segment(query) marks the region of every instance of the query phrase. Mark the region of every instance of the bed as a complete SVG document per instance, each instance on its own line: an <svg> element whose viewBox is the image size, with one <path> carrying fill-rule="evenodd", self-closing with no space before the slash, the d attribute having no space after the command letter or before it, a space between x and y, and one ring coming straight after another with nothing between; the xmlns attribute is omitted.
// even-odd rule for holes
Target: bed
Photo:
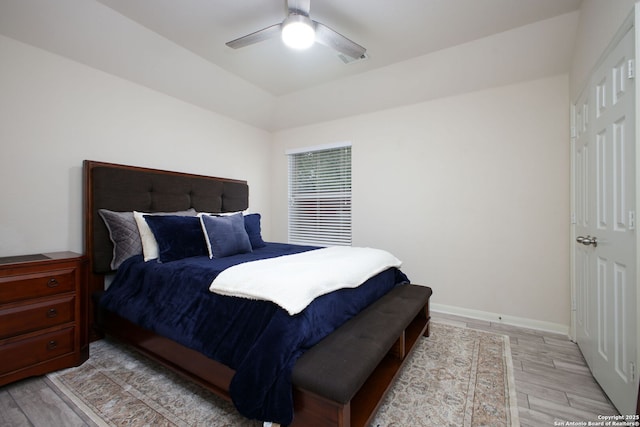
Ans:
<svg viewBox="0 0 640 427"><path fill-rule="evenodd" d="M259 232L259 217L253 216L253 226L246 229L252 250L214 259L176 244L161 246L159 258L168 257L163 263L145 262L142 255L125 257L117 254L103 216L105 211L116 213L144 212L150 215L158 212L171 213L161 220L145 218L156 232L168 223L193 224L193 211L217 214L246 211L250 189L245 181L212 177L91 161L84 161L86 251L90 264L91 319L95 319L95 338L107 334L134 346L142 353L233 402L243 415L263 421L271 421L285 425L322 425L347 426L366 425L420 335L428 334L428 301L430 290L419 289L421 302L415 303L413 296L393 296L395 289L408 280L396 267L388 267L355 288L339 289L316 298L302 311L292 313L269 301L256 301L208 292L202 285L232 265L252 260L278 258L285 254L302 256L321 252L318 248L263 242ZM347 360L347 344L351 349L351 357L358 357L359 340L365 350L371 339L360 338L364 329L378 321L383 324L398 323L398 331L379 326L375 340L388 341L383 353L374 357L369 368L361 368L353 383L337 384L318 379L317 370L335 363L335 354L345 353L340 362ZM207 310L216 313L217 319L243 331L235 336L229 333L213 336L207 325ZM174 283L180 282L180 289L157 287L159 270L164 274L174 268ZM191 288L200 294L187 302L178 300ZM416 306L416 313L400 320L408 303ZM178 317L155 322L175 311L177 306L184 310ZM117 271L109 291L105 292L105 276L113 277L115 266ZM281 345L277 351L265 351L267 343ZM186 250L189 256L175 255L175 247ZM213 235L210 242L204 237L209 250L216 246ZM213 276L211 270L213 261L221 262ZM283 399L280 392L289 389L290 399ZM285 349L289 342L299 343L295 349ZM263 384L255 381L272 371ZM341 393L346 395L338 403L333 396ZM322 318L324 323L310 323L310 319ZM260 319L259 325L240 323ZM388 319L394 308L400 311ZM411 290L407 284L400 291Z"/></svg>

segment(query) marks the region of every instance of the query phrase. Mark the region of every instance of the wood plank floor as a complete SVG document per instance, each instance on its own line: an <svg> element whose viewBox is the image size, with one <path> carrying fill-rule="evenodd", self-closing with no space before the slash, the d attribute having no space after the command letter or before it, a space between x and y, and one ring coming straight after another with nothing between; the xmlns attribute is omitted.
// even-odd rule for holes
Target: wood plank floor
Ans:
<svg viewBox="0 0 640 427"><path fill-rule="evenodd" d="M471 319L434 312L433 319L462 325L472 328L503 334L509 336L513 362L519 412L521 427L532 427L561 425L561 422L598 422L598 415L617 415L618 411L612 405L590 372L577 345L569 340L566 336L492 322Z"/></svg>
<svg viewBox="0 0 640 427"><path fill-rule="evenodd" d="M510 339L519 410L520 422L523 427L553 426L562 421L598 421L598 415L611 415L618 414L591 375L577 346L561 335L461 317L435 313L434 320L508 335ZM17 427L23 426L44 427L97 426L51 384L47 377L36 377L0 387L0 426Z"/></svg>

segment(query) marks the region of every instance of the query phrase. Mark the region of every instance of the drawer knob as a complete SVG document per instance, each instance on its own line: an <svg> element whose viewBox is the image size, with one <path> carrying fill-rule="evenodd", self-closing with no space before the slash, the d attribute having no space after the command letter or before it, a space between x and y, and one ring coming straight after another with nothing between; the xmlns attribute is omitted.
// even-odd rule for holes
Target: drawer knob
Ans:
<svg viewBox="0 0 640 427"><path fill-rule="evenodd" d="M54 308L50 308L52 309L47 310L46 317L49 318L53 318L57 316L57 310Z"/></svg>
<svg viewBox="0 0 640 427"><path fill-rule="evenodd" d="M47 285L50 288L54 288L60 285L56 278L52 278L48 280Z"/></svg>
<svg viewBox="0 0 640 427"><path fill-rule="evenodd" d="M52 350L56 349L58 345L57 341L53 340L52 340L47 343L47 348L48 350Z"/></svg>

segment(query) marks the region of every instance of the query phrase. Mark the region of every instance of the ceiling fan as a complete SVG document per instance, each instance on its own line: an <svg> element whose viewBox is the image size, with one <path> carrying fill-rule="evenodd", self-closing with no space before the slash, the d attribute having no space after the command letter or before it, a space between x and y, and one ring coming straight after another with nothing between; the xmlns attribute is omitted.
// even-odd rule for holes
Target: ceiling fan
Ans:
<svg viewBox="0 0 640 427"><path fill-rule="evenodd" d="M310 10L310 0L287 0L287 16L283 22L270 26L226 43L229 47L236 49L260 42L280 35L287 46L297 49L304 49L310 47L313 43L317 42L329 47L352 60L346 62L366 58L366 49L323 24L311 19L309 14Z"/></svg>

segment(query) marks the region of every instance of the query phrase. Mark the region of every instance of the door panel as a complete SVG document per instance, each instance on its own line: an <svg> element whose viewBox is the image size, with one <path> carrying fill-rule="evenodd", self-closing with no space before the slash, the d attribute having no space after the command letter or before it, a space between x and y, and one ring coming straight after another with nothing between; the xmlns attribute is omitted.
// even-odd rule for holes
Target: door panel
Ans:
<svg viewBox="0 0 640 427"><path fill-rule="evenodd" d="M630 414L635 411L636 397L635 374L637 314L636 297L636 234L632 220L635 216L635 83L629 68L634 55L634 33L630 30L604 59L592 76L590 86L578 100L574 110L576 131L574 143L575 233L578 237L575 246L576 320L576 339L594 376L620 412Z"/></svg>

